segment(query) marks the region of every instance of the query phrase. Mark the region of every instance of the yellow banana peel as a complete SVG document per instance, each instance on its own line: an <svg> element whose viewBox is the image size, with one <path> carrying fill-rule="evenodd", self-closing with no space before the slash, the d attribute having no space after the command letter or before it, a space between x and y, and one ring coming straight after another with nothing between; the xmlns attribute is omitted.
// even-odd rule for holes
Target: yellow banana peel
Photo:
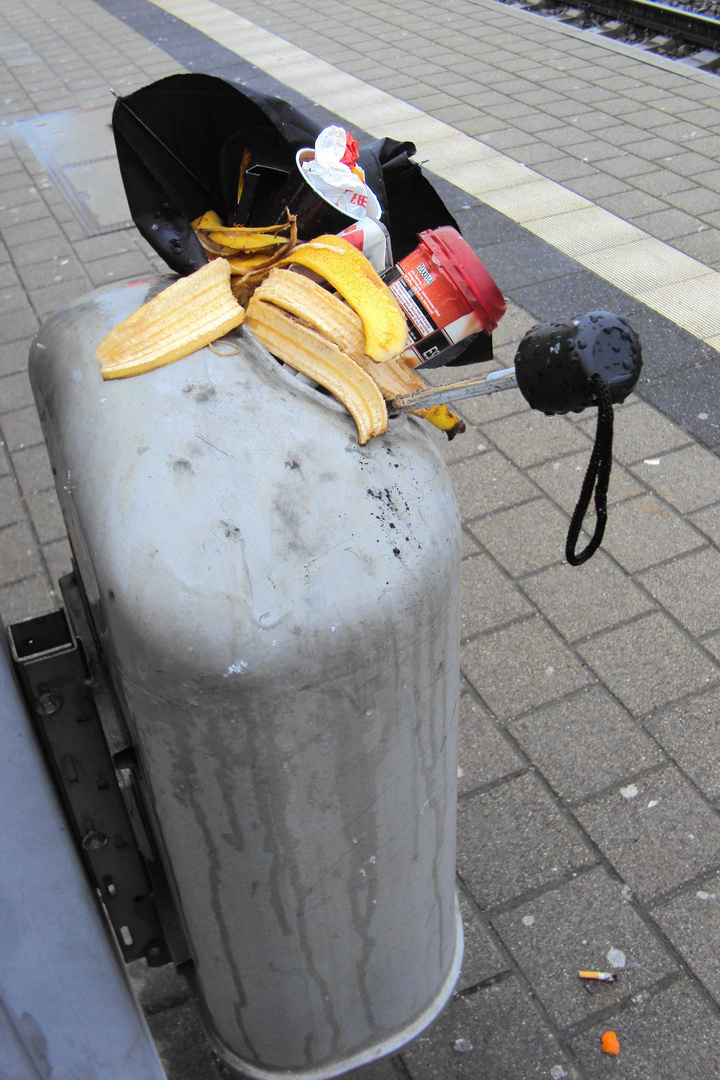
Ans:
<svg viewBox="0 0 720 1080"><path fill-rule="evenodd" d="M208 231L209 239L219 246L223 246L235 251L243 251L252 252L264 250L268 248L282 246L285 242L284 237L257 230L247 230L239 228L224 228Z"/></svg>
<svg viewBox="0 0 720 1080"><path fill-rule="evenodd" d="M213 210L209 210L199 217L192 221L192 227L196 230L201 229L206 230L222 226L222 221L218 214Z"/></svg>
<svg viewBox="0 0 720 1080"><path fill-rule="evenodd" d="M209 344L239 325L246 314L233 295L230 285L230 265L223 259L216 259L188 276L179 279L136 311L112 330L97 347L96 357L100 362L103 379L113 379L136 375L176 361Z"/></svg>
<svg viewBox="0 0 720 1080"><path fill-rule="evenodd" d="M375 382L345 353L316 330L273 304L264 301L254 295L249 302L245 324L269 351L328 390L344 404L356 422L359 443L364 444L371 438L386 431L388 421L385 401Z"/></svg>
<svg viewBox="0 0 720 1080"><path fill-rule="evenodd" d="M426 388L427 384L402 354L382 363L373 362L364 352L365 336L362 321L346 302L301 273L275 266L255 291L254 298L276 305L310 325L358 364L375 382L386 401ZM465 423L443 405L414 410L412 414L425 419L446 433L450 441L465 430Z"/></svg>
<svg viewBox="0 0 720 1080"><path fill-rule="evenodd" d="M365 353L377 362L387 361L401 353L407 343L408 329L404 314L392 292L379 276L365 256L341 236L326 234L296 247L288 257L280 261L280 265L301 265L322 277L342 296L361 318L366 336Z"/></svg>
<svg viewBox="0 0 720 1080"><path fill-rule="evenodd" d="M442 404L412 411L412 414L423 418L447 434L448 440L452 440L457 435L465 432L466 428L464 421L457 417L446 405Z"/></svg>

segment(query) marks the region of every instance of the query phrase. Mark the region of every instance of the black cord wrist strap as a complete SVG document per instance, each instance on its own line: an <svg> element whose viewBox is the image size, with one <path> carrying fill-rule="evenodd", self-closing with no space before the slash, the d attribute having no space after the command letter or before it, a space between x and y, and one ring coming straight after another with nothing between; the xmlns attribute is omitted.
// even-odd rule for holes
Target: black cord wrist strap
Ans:
<svg viewBox="0 0 720 1080"><path fill-rule="evenodd" d="M602 542L607 519L607 494L612 461L613 419L613 407L609 388L598 374L594 374L590 381L598 407L598 412L595 442L578 501L569 526L565 552L568 563L573 566L581 565L593 555ZM584 519L588 509L593 490L596 515L595 531L583 552L575 553Z"/></svg>

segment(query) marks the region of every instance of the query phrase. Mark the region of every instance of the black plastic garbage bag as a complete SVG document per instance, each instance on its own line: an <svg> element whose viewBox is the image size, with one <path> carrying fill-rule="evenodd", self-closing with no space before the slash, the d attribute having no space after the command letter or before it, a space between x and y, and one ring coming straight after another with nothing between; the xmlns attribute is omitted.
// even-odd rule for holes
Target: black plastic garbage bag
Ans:
<svg viewBox="0 0 720 1080"><path fill-rule="evenodd" d="M285 220L285 206L297 215L298 238L306 241L323 232L339 232L354 221L318 197L302 178L295 161L297 150L313 146L322 128L283 99L243 89L208 74L181 74L164 78L117 100L112 119L120 171L133 220L143 236L173 271L185 276L208 261L190 223L211 208L228 224L269 225ZM382 204L382 222L389 231L395 262L415 249L419 232L445 225L459 227L412 156L416 149L413 143L380 138L361 147L359 157L368 184ZM453 351L452 362L466 363L488 358L489 337L483 342L463 343ZM241 166L246 149L252 163L245 171L242 200L236 199Z"/></svg>
<svg viewBox="0 0 720 1080"><path fill-rule="evenodd" d="M220 78L203 74L174 75L147 86L117 101L112 120L122 177L133 218L141 233L174 271L184 274L200 267L206 260L189 224L208 209L214 209L228 222L233 215L243 149L249 148L255 172L254 198L244 221L237 224L270 225L284 219L284 206L291 202L301 178L295 162L296 151L313 145L322 128L282 99L241 90ZM416 246L418 231L455 222L417 164L409 160L415 145L384 139L362 146L359 162L383 208L383 221L390 233L395 259L400 259ZM309 223L298 222L301 240L324 231L336 232L353 222L326 203ZM314 203L319 199L304 181L300 181Z"/></svg>

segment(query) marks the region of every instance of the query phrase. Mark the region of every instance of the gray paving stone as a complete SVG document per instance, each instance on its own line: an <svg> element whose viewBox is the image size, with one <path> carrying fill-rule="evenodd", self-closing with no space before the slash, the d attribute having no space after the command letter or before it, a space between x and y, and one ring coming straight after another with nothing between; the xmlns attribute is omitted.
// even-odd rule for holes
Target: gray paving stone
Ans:
<svg viewBox="0 0 720 1080"><path fill-rule="evenodd" d="M527 474L570 515L575 509L589 461L589 453L585 451L567 456L558 461L550 462L529 469ZM615 512L615 504L641 493L643 489L633 477L616 462L612 469L608 492L608 505L613 508L609 515L608 532L613 528ZM590 522L594 517L594 507L591 503L586 520Z"/></svg>
<svg viewBox="0 0 720 1080"><path fill-rule="evenodd" d="M471 897L461 887L457 890L463 924L464 938L464 950L462 968L455 989L456 994L510 969L511 965L499 945L492 929L486 925Z"/></svg>
<svg viewBox="0 0 720 1080"><path fill-rule="evenodd" d="M36 408L34 404L33 405L2 415L2 428L8 449L12 452L36 445L43 441L42 433Z"/></svg>
<svg viewBox="0 0 720 1080"><path fill-rule="evenodd" d="M483 517L472 524L470 531L511 575L516 577L556 562L563 558L568 524L567 518L546 498L539 498L527 502L513 508Z"/></svg>
<svg viewBox="0 0 720 1080"><path fill-rule="evenodd" d="M612 213L628 221L636 221L645 220L647 215L667 211L666 204L645 192L632 190L627 192L605 196L597 199L598 204Z"/></svg>
<svg viewBox="0 0 720 1080"><path fill-rule="evenodd" d="M0 529L0 585L9 585L41 573L43 569L34 538L26 522L22 520Z"/></svg>
<svg viewBox="0 0 720 1080"><path fill-rule="evenodd" d="M56 256L45 263L35 263L19 268L19 275L26 289L31 290L68 281L72 279L85 277L85 272L79 261L74 257L68 256Z"/></svg>
<svg viewBox="0 0 720 1080"><path fill-rule="evenodd" d="M0 479L0 528L24 521L26 515L25 508L20 496L14 477L4 474Z"/></svg>
<svg viewBox="0 0 720 1080"><path fill-rule="evenodd" d="M637 175L644 174L647 170L647 160L637 156L628 152L619 156L616 156L609 160L603 161L603 170L621 179L631 178Z"/></svg>
<svg viewBox="0 0 720 1080"><path fill-rule="evenodd" d="M468 529L462 528L461 540L462 542L461 553L462 557L469 555L478 553L481 549L479 542L473 536Z"/></svg>
<svg viewBox="0 0 720 1080"><path fill-rule="evenodd" d="M720 590L720 553L714 548L704 548L669 563L638 575L638 580L694 637L720 628L720 614L714 601Z"/></svg>
<svg viewBox="0 0 720 1080"><path fill-rule="evenodd" d="M0 197L0 212L7 212L13 208L31 204L36 204L39 198L42 199L37 186L30 183L26 183L13 188L8 189L3 191Z"/></svg>
<svg viewBox="0 0 720 1080"><path fill-rule="evenodd" d="M645 495L629 500L613 508L602 546L629 572L637 571L703 545L703 538L671 508L652 495Z"/></svg>
<svg viewBox="0 0 720 1080"><path fill-rule="evenodd" d="M637 401L617 412L613 433L613 456L625 465L652 457L658 457L667 451L686 445L692 441L689 435L665 417L656 409L642 401ZM594 416L580 419L580 425L590 437L594 438L595 422Z"/></svg>
<svg viewBox="0 0 720 1080"><path fill-rule="evenodd" d="M658 494L684 514L715 503L720 486L720 461L714 454L699 446L693 445L664 455L658 465L639 464L632 467L632 472Z"/></svg>
<svg viewBox="0 0 720 1080"><path fill-rule="evenodd" d="M45 571L34 576L9 586L0 586L0 619L6 626L11 623L46 613L57 608L58 604L50 590Z"/></svg>
<svg viewBox="0 0 720 1080"><path fill-rule="evenodd" d="M486 909L502 904L549 883L565 874L596 863L597 857L573 824L566 819L535 776L527 774L460 802L458 810L458 869L462 879L480 906Z"/></svg>
<svg viewBox="0 0 720 1080"><path fill-rule="evenodd" d="M480 786L500 779L525 768L524 760L511 745L507 737L502 735L488 713L469 695L463 694L460 701L460 733L458 759L458 793L463 794Z"/></svg>
<svg viewBox="0 0 720 1080"><path fill-rule="evenodd" d="M612 1019L605 1019L572 1041L572 1045L586 1074L591 1077L613 1074L635 1080L715 1080L719 1075L717 1064L717 1046L720 1039L720 1020L712 1007L688 980L682 980L650 999L643 995L627 1010ZM616 1031L620 1042L620 1056L609 1062L600 1049L602 1032L610 1027ZM623 1071L615 1070L617 1062Z"/></svg>
<svg viewBox="0 0 720 1080"><path fill-rule="evenodd" d="M0 379L0 415L12 412L30 405L34 402L27 373L23 370L15 374L8 375Z"/></svg>
<svg viewBox="0 0 720 1080"><path fill-rule="evenodd" d="M461 665L465 675L491 709L500 717L505 719L552 700L592 682L594 677L578 660L574 654L538 615L521 622L486 635L481 639L467 644L461 648Z"/></svg>
<svg viewBox="0 0 720 1080"><path fill-rule="evenodd" d="M4 230L8 227L50 218L50 214L46 205L37 191L34 198L26 202L21 202L16 205L9 205L5 208L0 210L0 227Z"/></svg>
<svg viewBox="0 0 720 1080"><path fill-rule="evenodd" d="M720 669L662 613L652 613L624 627L600 634L591 640L578 646L577 650L608 688L636 715L643 714L680 697L714 685L720 676Z"/></svg>
<svg viewBox="0 0 720 1080"><path fill-rule="evenodd" d="M39 540L40 544L47 544L56 540L64 539L66 534L64 522L58 500L54 490L49 490L26 497L25 502Z"/></svg>
<svg viewBox="0 0 720 1080"><path fill-rule="evenodd" d="M82 224L73 217L71 219L62 223L61 225L64 235L72 242L82 239L87 236L87 230L84 224Z"/></svg>
<svg viewBox="0 0 720 1080"><path fill-rule="evenodd" d="M585 176L591 176L597 174L597 169L588 163L570 158L565 158L555 161L551 161L543 164L542 169L538 170L546 177L561 183L573 178Z"/></svg>
<svg viewBox="0 0 720 1080"><path fill-rule="evenodd" d="M493 422L484 425L484 432L507 457L520 467L525 467L581 449L590 452L592 445L585 435L563 417L547 417L535 411L517 413L510 417Z"/></svg>
<svg viewBox="0 0 720 1080"><path fill-rule="evenodd" d="M712 170L717 164L712 158L689 151L676 153L663 159L663 163L672 171L688 177L696 177L706 171Z"/></svg>
<svg viewBox="0 0 720 1080"><path fill-rule="evenodd" d="M618 117L607 116L607 121L603 120L602 123L609 122L609 127L599 127L597 133L600 137L618 147L629 147L634 153L635 147L652 140L643 139L644 133L631 125L623 123ZM643 153L639 156L648 156Z"/></svg>
<svg viewBox="0 0 720 1080"><path fill-rule="evenodd" d="M720 743L720 690L712 689L703 693L695 695L655 713L644 721L645 728L655 737L683 771L709 799L716 800L720 798L720 760L716 751Z"/></svg>
<svg viewBox="0 0 720 1080"><path fill-rule="evenodd" d="M21 224L4 227L3 232L3 237L6 244L13 253L20 252L28 245L34 242L47 241L54 238L58 238L62 235L60 228L50 216L41 219Z"/></svg>
<svg viewBox="0 0 720 1080"><path fill-rule="evenodd" d="M591 200L596 200L605 196L614 195L631 190L628 185L618 178L599 172L592 176L569 179L564 185L582 196Z"/></svg>
<svg viewBox="0 0 720 1080"><path fill-rule="evenodd" d="M696 192L697 188L690 178L671 173L660 168L642 175L632 177L633 186L654 195L664 197L671 193L691 189Z"/></svg>
<svg viewBox="0 0 720 1080"><path fill-rule="evenodd" d="M692 888L665 904L653 909L651 914L686 962L720 1003L720 969L716 960L720 949L720 875L717 874L702 883L700 887Z"/></svg>
<svg viewBox="0 0 720 1080"><path fill-rule="evenodd" d="M635 780L614 791L598 797L576 808L574 814L607 858L644 905L654 897L661 897L701 874L716 869L720 863L720 814L709 808L682 774L671 766L660 771Z"/></svg>
<svg viewBox="0 0 720 1080"><path fill-rule="evenodd" d="M556 1025L562 1029L602 1013L618 1001L652 988L662 977L681 971L656 936L648 929L631 904L623 897L619 883L598 867L519 907L496 917L493 922L504 944L530 983ZM616 971L618 978L617 984L600 984L600 993L588 994L585 983L578 977L578 970Z"/></svg>
<svg viewBox="0 0 720 1080"><path fill-rule="evenodd" d="M38 262L46 264L47 262L56 258L60 259L72 256L72 248L66 236L58 230L50 236L28 241L13 247L12 256L14 261L18 268L31 265Z"/></svg>
<svg viewBox="0 0 720 1080"><path fill-rule="evenodd" d="M7 342L13 342L35 334L39 326L39 321L31 310L27 309L14 313L6 313L0 319L0 344Z"/></svg>
<svg viewBox="0 0 720 1080"><path fill-rule="evenodd" d="M13 454L13 462L23 495L27 496L36 491L45 490L54 486L54 482L45 444L20 450Z"/></svg>
<svg viewBox="0 0 720 1080"><path fill-rule="evenodd" d="M563 636L573 641L620 623L649 610L656 605L600 550L591 560L580 567L573 567L566 563L523 578L523 588L540 610Z"/></svg>
<svg viewBox="0 0 720 1080"><path fill-rule="evenodd" d="M478 554L463 560L461 571L461 591L462 603L461 638L469 637L533 613L534 609L488 555Z"/></svg>
<svg viewBox="0 0 720 1080"><path fill-rule="evenodd" d="M19 285L20 282L15 267L9 262L0 264L0 287Z"/></svg>
<svg viewBox="0 0 720 1080"><path fill-rule="evenodd" d="M643 138L634 143L632 148L634 153L651 161L655 161L675 152L677 144L655 134L655 137ZM631 114L624 118L628 121L632 119Z"/></svg>
<svg viewBox="0 0 720 1080"><path fill-rule="evenodd" d="M414 1080L477 1080L481 1077L491 1080L546 1080L549 1076L578 1080L580 1076L571 1058L559 1045L553 1032L538 1010L530 994L517 978L512 977L470 995L456 998L429 1032L424 1033L401 1054ZM473 1048L461 1053L454 1048L460 1038Z"/></svg>
<svg viewBox="0 0 720 1080"><path fill-rule="evenodd" d="M633 719L607 692L604 687L591 687L561 701L536 709L508 725L508 729L556 792L568 802L584 799L630 775L659 764L664 760L662 752Z"/></svg>
<svg viewBox="0 0 720 1080"><path fill-rule="evenodd" d="M176 1007L147 1015L147 1022L168 1080L220 1080L228 1074L220 1069L206 1039L195 1007L192 1002L187 1002Z"/></svg>
<svg viewBox="0 0 720 1080"><path fill-rule="evenodd" d="M639 228L660 239L668 241L694 233L697 229L696 219L691 215L676 209L664 209L645 214L642 213L634 216L633 221Z"/></svg>
<svg viewBox="0 0 720 1080"><path fill-rule="evenodd" d="M720 229L712 228L684 237L677 238L673 242L673 247L695 259L716 270L720 267Z"/></svg>
<svg viewBox="0 0 720 1080"><path fill-rule="evenodd" d="M698 512L689 516L688 519L708 537L716 546L720 546L720 506L714 506Z"/></svg>
<svg viewBox="0 0 720 1080"><path fill-rule="evenodd" d="M675 192L666 194L664 198L675 207L688 213L695 218L699 217L706 213L720 209L720 193L707 188L694 187L689 190L679 190Z"/></svg>
<svg viewBox="0 0 720 1080"><path fill-rule="evenodd" d="M79 276L59 283L48 284L29 293L30 298L37 313L41 320L67 307L75 300L92 290L92 286L88 278Z"/></svg>
<svg viewBox="0 0 720 1080"><path fill-rule="evenodd" d="M41 551L53 589L59 594L57 586L58 580L72 570L72 555L69 543L65 538L42 544Z"/></svg>
<svg viewBox="0 0 720 1080"><path fill-rule="evenodd" d="M170 1008L188 1001L191 996L187 982L172 963L158 968L150 968L143 958L126 965L126 971L136 997L140 1003L146 1016Z"/></svg>
<svg viewBox="0 0 720 1080"><path fill-rule="evenodd" d="M395 1058L386 1058L369 1065L362 1067L347 1074L351 1078L355 1080L397 1080L404 1070L399 1060L396 1056Z"/></svg>
<svg viewBox="0 0 720 1080"><path fill-rule="evenodd" d="M498 453L493 451L479 455L467 461L450 466L451 478L459 501L463 518L470 519L514 504L534 495L537 491L523 474Z"/></svg>
<svg viewBox="0 0 720 1080"><path fill-rule="evenodd" d="M535 319L523 309L509 300L507 309L493 335L494 349L498 350L501 346L508 345L512 347L513 355L522 337L535 323ZM526 412L526 404L519 393L508 392L489 396L488 399L470 399L480 406L486 400L489 405L495 398L498 405L502 399L507 399L514 407L513 411L521 411ZM483 419L490 420L493 415L483 415ZM507 363L511 363L510 357Z"/></svg>

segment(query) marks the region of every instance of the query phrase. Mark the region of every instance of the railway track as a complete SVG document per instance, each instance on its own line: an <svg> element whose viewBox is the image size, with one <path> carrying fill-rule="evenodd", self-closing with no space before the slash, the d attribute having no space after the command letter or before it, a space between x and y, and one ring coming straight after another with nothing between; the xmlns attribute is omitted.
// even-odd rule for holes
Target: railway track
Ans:
<svg viewBox="0 0 720 1080"><path fill-rule="evenodd" d="M683 60L702 70L720 73L720 19L713 16L718 7L710 0L697 0L681 6L644 0L531 0L505 0L516 6L618 40L673 59Z"/></svg>

